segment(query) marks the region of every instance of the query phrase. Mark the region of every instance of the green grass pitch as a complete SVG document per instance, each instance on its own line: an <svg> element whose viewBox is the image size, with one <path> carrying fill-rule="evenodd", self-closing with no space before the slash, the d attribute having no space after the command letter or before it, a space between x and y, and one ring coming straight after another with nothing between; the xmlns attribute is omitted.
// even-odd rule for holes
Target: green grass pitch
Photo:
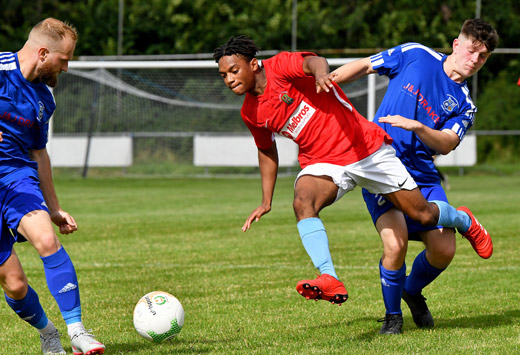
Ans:
<svg viewBox="0 0 520 355"><path fill-rule="evenodd" d="M519 216L520 180L518 176L470 176L450 178L449 198L452 205L468 205L494 238L495 254L488 260L480 259L465 239L458 237L456 255L451 265L424 293L436 323L434 330L418 330L403 302L404 325L402 336L382 336L378 334L381 324L376 322L384 313L377 265L381 254L381 243L362 201L360 190L356 189L321 214L329 235L330 248L338 274L347 287L351 298L340 307L324 302L307 301L296 292L295 285L301 278L315 278L315 271L299 239L292 210L293 178L279 178L272 211L245 233L240 230L244 220L261 200L260 185L257 178L226 179L94 178L90 179L58 178L55 183L63 208L74 216L79 226L78 233L59 237L74 262L79 277L84 322L107 347L107 354L355 354L513 354L520 350L520 220ZM148 343L134 331L132 318L133 308L141 296L155 290L164 290L176 296L184 306L186 316L185 325L177 338L165 344ZM0 354L40 354L38 334L3 302L0 308ZM33 248L25 243L15 246L32 286L36 290L47 313L62 333L66 334L66 328L55 303L46 288L41 261ZM411 242L406 261L409 269L422 244ZM63 334L62 345L71 354L70 342Z"/></svg>

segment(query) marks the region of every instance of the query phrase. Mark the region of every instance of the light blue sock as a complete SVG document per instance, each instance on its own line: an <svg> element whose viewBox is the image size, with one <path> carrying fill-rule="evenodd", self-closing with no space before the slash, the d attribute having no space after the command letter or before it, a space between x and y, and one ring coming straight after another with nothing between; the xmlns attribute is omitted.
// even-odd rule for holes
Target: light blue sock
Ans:
<svg viewBox="0 0 520 355"><path fill-rule="evenodd" d="M297 227L305 249L310 257L315 267L318 268L321 274L328 274L338 279L332 261L329 249L328 240L325 228L322 222L319 218L308 218L298 221Z"/></svg>
<svg viewBox="0 0 520 355"><path fill-rule="evenodd" d="M30 324L34 327L38 329L42 329L48 324L48 319L39 301L39 298L36 292L29 285L27 295L23 299L19 300L15 300L9 297L5 294L5 298L8 304L15 312L22 319Z"/></svg>
<svg viewBox="0 0 520 355"><path fill-rule="evenodd" d="M48 288L55 299L58 305L66 324L81 322L81 316L80 297L78 283L76 273L74 267L70 258L62 246L56 253L46 257L42 257Z"/></svg>
<svg viewBox="0 0 520 355"><path fill-rule="evenodd" d="M379 264L381 283L383 298L386 310L386 314L402 314L401 303L402 291L404 287L406 279L406 266L405 262L399 270L388 270L383 267L381 261Z"/></svg>
<svg viewBox="0 0 520 355"><path fill-rule="evenodd" d="M458 211L453 207L447 203L443 201L433 200L435 201L429 201L438 205L439 211L439 219L438 224L444 227L457 228L461 233L465 233L470 228L471 224L471 219L466 213L462 211Z"/></svg>

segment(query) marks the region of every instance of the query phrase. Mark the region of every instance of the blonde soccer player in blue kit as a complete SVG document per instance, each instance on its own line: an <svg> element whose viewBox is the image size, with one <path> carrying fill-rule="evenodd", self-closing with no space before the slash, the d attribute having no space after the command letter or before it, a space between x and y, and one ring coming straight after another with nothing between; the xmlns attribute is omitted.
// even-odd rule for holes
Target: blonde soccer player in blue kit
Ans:
<svg viewBox="0 0 520 355"><path fill-rule="evenodd" d="M83 326L78 281L72 261L58 239L52 224L58 225L61 234L73 233L78 229L74 218L60 207L54 188L49 157L46 148L50 118L56 107L53 96L48 87L56 87L59 73L68 69L68 62L72 58L77 38L77 32L73 27L54 18L48 18L33 27L23 48L16 53L6 52L0 53L0 129L3 140L0 144L0 196L1 218L0 243L0 282L5 294L6 301L19 317L39 331L42 353L47 354L67 354L60 343L60 334L52 322L47 318L36 293L29 284L19 259L13 247L16 242L28 241L38 252L42 261L49 290L55 299L67 326L74 355L104 354L105 347Z"/></svg>

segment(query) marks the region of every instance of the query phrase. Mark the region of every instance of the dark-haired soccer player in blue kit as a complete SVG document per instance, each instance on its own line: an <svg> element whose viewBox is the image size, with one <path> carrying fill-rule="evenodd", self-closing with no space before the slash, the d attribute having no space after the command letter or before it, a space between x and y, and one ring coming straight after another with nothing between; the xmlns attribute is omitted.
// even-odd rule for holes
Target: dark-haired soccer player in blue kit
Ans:
<svg viewBox="0 0 520 355"><path fill-rule="evenodd" d="M388 89L374 119L393 139L393 147L428 201L448 201L432 158L437 154L446 154L456 148L474 122L474 117L477 110L469 94L466 79L475 73L483 66L498 42L497 31L483 20L465 20L458 38L453 41L453 53L446 56L418 43L406 43L358 61L344 65L333 72L337 83L352 81L372 73L389 76L390 80ZM434 322L421 291L444 271L455 255L455 229L443 228L442 215L437 227L425 227L410 219L381 196L372 194L364 189L363 194L368 209L383 242L383 255L379 265L382 290L386 313L380 334L399 334L402 328L401 297L407 302L417 327L433 328ZM493 251L491 238L466 207L459 207L459 211L466 212L464 223L466 228L459 228L459 232L468 239L480 257L489 258ZM422 240L426 247L415 259L410 273L407 278L405 260L408 240Z"/></svg>
<svg viewBox="0 0 520 355"><path fill-rule="evenodd" d="M56 107L52 94L47 86L56 87L59 74L67 69L76 45L77 33L73 27L53 18L48 18L35 26L31 31L27 41L21 50L16 53L6 52L0 53L0 130L4 139L0 145L0 206L1 210L0 251L0 281L8 305L25 321L37 329L40 335L41 349L44 354L67 354L60 343L60 334L54 325L47 317L40 303L37 293L31 288L13 247L16 242L30 241L41 257L49 290L56 300L70 335L73 353L77 355L103 354L105 348L83 325L77 276L71 260L55 233L52 223L56 224L63 235L77 231L77 225L73 217L61 209L54 188L49 157L46 148L50 119Z"/></svg>

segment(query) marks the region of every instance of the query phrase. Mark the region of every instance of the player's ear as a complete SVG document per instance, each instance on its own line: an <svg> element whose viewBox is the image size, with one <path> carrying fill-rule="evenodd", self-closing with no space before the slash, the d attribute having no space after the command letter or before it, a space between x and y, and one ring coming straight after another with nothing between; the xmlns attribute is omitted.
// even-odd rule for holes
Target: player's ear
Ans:
<svg viewBox="0 0 520 355"><path fill-rule="evenodd" d="M453 41L452 45L452 49L453 53L456 53L458 47L460 43L459 39L457 38L456 37Z"/></svg>
<svg viewBox="0 0 520 355"><path fill-rule="evenodd" d="M38 59L43 62L47 57L48 53L49 55L49 51L48 49L44 47L40 47L38 50Z"/></svg>
<svg viewBox="0 0 520 355"><path fill-rule="evenodd" d="M259 64L257 58L253 58L250 62L250 67L253 72L256 72L259 68Z"/></svg>

